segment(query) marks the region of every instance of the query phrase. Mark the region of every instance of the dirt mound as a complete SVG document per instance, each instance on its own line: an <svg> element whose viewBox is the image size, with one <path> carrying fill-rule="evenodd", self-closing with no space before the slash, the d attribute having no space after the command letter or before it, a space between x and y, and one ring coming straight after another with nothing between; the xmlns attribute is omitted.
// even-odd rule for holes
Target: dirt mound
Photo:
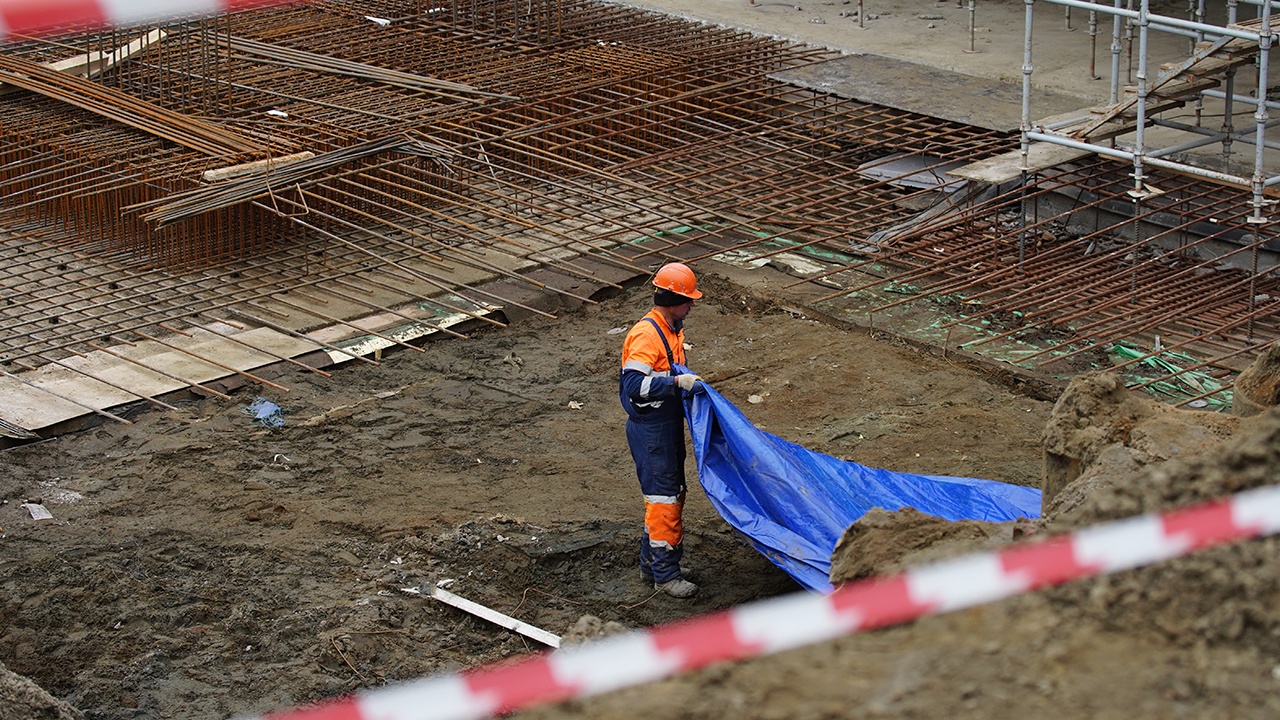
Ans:
<svg viewBox="0 0 1280 720"><path fill-rule="evenodd" d="M53 697L29 679L10 671L0 662L0 718L31 720L83 720L83 714L65 702Z"/></svg>
<svg viewBox="0 0 1280 720"><path fill-rule="evenodd" d="M1053 458L1056 469L1078 473L1051 502L1042 530L1051 533L1216 498L1280 480L1280 408L1244 421L1214 413L1177 410L1128 392L1115 376L1103 373L1076 378L1056 405L1046 429L1046 458ZM1280 610L1273 601L1280 593L1280 540L1271 538L1203 552L1177 561L1048 592L1063 613L1081 613L1115 630L1145 629L1181 646L1201 643L1236 644L1280 656ZM965 552L991 549L1010 542L1015 536L1013 523L949 522L910 510L890 513L877 509L847 529L833 554L833 583L879 574Z"/></svg>
<svg viewBox="0 0 1280 720"><path fill-rule="evenodd" d="M593 615L582 615L561 638L561 647L584 643L602 637L624 633L632 630L615 621L605 621Z"/></svg>
<svg viewBox="0 0 1280 720"><path fill-rule="evenodd" d="M1273 343L1241 373L1234 384L1232 412L1240 416L1254 415L1280 404L1280 343Z"/></svg>
<svg viewBox="0 0 1280 720"><path fill-rule="evenodd" d="M1117 376L1102 371L1075 377L1055 405L1044 433L1043 517L1050 519L1077 506L1094 493L1137 470L1172 459L1209 451L1235 432L1238 422L1236 418L1217 413L1177 409L1128 390Z"/></svg>
<svg viewBox="0 0 1280 720"><path fill-rule="evenodd" d="M970 552L992 549L1010 543L1014 534L1014 523L994 523L975 521L952 522L908 508L897 511L874 508L846 529L833 551L830 579L834 586L861 578L899 571L909 566Z"/></svg>
<svg viewBox="0 0 1280 720"><path fill-rule="evenodd" d="M1053 598L1114 628L1146 628L1182 645L1228 643L1262 651L1273 657L1280 656L1280 608L1274 601L1280 594L1280 539L1270 538L1203 551L1183 559L1054 591ZM1097 488L1081 504L1051 521L1056 531L1216 498L1250 488L1277 483L1280 478L1280 408L1244 421L1238 434L1213 452L1179 458L1145 468Z"/></svg>

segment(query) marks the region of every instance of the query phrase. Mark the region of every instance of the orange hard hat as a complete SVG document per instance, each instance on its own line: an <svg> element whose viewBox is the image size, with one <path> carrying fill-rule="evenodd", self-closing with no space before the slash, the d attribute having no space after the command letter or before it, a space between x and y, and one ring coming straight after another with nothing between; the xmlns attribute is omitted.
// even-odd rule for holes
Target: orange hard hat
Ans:
<svg viewBox="0 0 1280 720"><path fill-rule="evenodd" d="M694 300L701 298L702 294L697 288L697 283L694 273L686 264L674 262L665 265L658 270L653 280L653 284L658 288L663 289Z"/></svg>

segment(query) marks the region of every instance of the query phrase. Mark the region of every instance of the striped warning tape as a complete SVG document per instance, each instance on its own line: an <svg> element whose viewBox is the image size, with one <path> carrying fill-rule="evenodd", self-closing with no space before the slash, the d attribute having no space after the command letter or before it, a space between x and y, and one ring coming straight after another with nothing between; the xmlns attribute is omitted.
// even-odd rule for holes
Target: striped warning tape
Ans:
<svg viewBox="0 0 1280 720"><path fill-rule="evenodd" d="M402 684L343 699L327 705L270 715L271 720L421 720L482 718L544 703L583 697L653 681L718 662L764 655L925 616L978 605L1076 579L1139 567L1228 541L1280 533L1280 486L1271 486L1165 514L1146 515L1084 529L1073 534L928 565L896 575L848 584L825 596L803 593L771 599L645 631L610 637L551 653Z"/></svg>
<svg viewBox="0 0 1280 720"><path fill-rule="evenodd" d="M0 41L9 40L16 36L48 34L52 32L93 29L115 25L124 26L183 17L202 16L288 3L296 0L0 0Z"/></svg>

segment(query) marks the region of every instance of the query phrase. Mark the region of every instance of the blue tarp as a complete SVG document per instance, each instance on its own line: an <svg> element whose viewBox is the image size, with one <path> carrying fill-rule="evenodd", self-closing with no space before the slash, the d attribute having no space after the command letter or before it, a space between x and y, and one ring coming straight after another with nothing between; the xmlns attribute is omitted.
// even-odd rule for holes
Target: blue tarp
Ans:
<svg viewBox="0 0 1280 720"><path fill-rule="evenodd" d="M734 405L710 387L685 401L700 482L716 510L752 543L754 547L808 589L825 593L833 590L829 580L831 554L843 530L875 506L894 511L906 507L953 521L965 519L997 522L1040 516L1041 492L1037 489L980 479L910 474L870 468L809 450L756 428Z"/></svg>

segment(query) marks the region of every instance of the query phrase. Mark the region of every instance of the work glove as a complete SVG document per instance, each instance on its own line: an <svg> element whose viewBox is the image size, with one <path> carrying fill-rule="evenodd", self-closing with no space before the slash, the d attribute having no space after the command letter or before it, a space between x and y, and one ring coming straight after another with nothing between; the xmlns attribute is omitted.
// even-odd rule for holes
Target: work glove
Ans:
<svg viewBox="0 0 1280 720"><path fill-rule="evenodd" d="M685 392L689 392L693 390L696 384L700 379L698 375L690 373L676 376L675 381L678 387Z"/></svg>

